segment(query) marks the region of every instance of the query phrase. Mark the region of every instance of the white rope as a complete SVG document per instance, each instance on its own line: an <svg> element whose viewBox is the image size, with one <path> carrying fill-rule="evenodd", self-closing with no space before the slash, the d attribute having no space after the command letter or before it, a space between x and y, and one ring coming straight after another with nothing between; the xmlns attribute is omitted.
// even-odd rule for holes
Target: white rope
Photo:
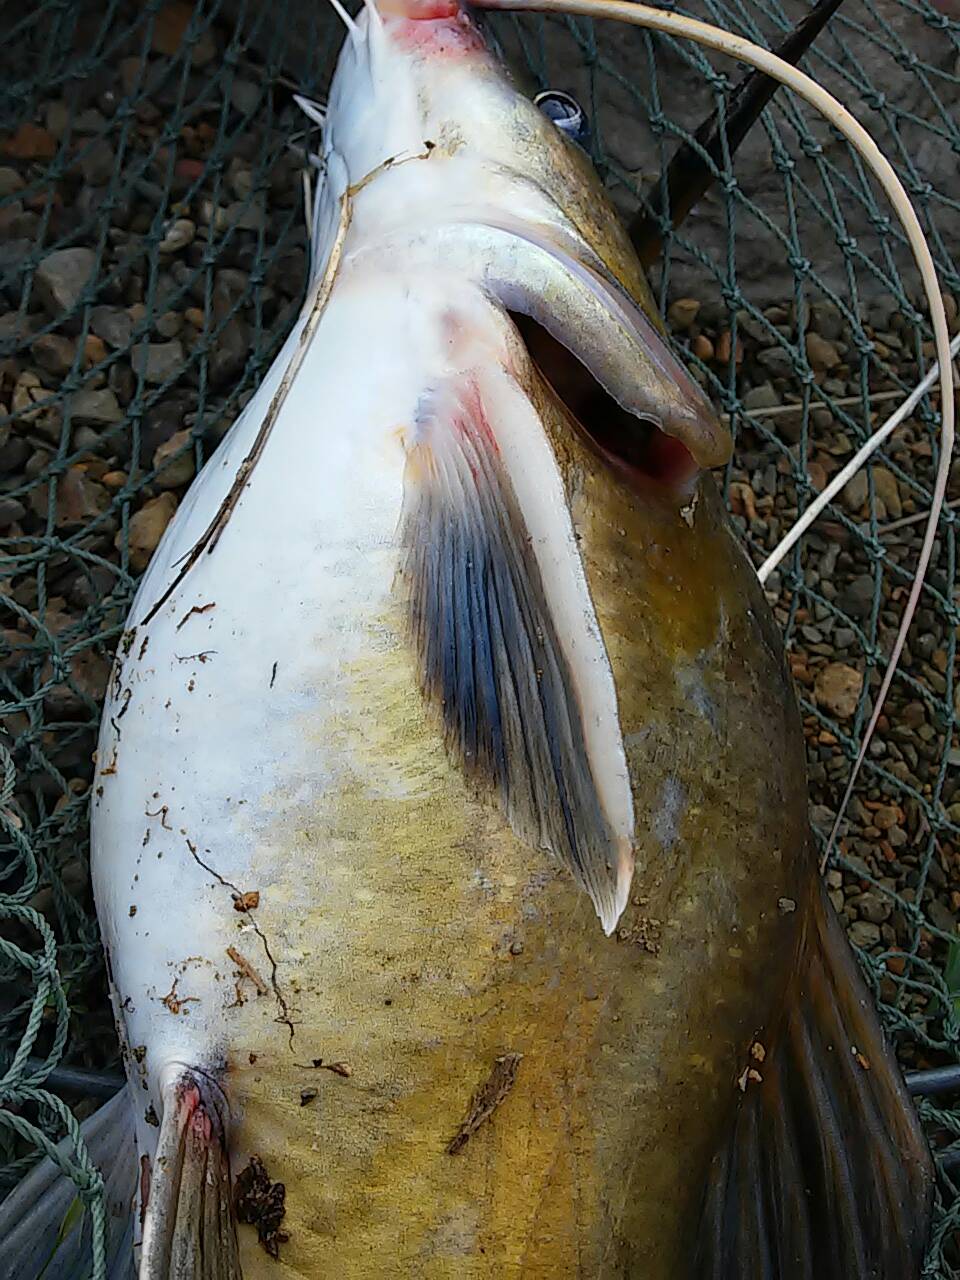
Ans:
<svg viewBox="0 0 960 1280"><path fill-rule="evenodd" d="M935 266L915 211L894 170L865 129L842 104L813 79L772 52L744 38L695 19L624 0L474 0L481 8L573 14L595 19L613 19L693 41L752 66L784 84L827 117L865 161L886 192L900 220L917 263L930 310L940 377L942 430L941 453L934 483L932 505L903 619L824 855L824 863L834 844L841 821L893 679L919 599L935 542L938 522L944 500L954 442L954 388L948 327Z"/></svg>
<svg viewBox="0 0 960 1280"><path fill-rule="evenodd" d="M935 362L923 379L910 393L892 415L867 439L856 453L807 507L788 532L766 558L757 571L762 584L807 530L868 459L914 410L921 399L939 378L939 362ZM955 358L960 350L960 333L953 340L950 347L951 359Z"/></svg>

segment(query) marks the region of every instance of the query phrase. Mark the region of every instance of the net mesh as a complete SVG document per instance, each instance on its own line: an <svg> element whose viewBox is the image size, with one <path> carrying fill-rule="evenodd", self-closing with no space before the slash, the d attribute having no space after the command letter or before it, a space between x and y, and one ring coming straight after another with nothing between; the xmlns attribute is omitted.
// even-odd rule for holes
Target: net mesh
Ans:
<svg viewBox="0 0 960 1280"><path fill-rule="evenodd" d="M67 1134L69 1155L58 1154L100 1239L103 1189L79 1138L78 1121L96 1104L47 1087L55 1064L104 1069L119 1061L89 884L87 817L99 708L136 580L188 485L270 364L302 302L306 260L301 171L311 139L291 91L323 95L341 33L317 3L44 2L0 9L0 539L3 558L0 922L0 1190ZM734 520L756 562L932 361L931 336L900 226L856 157L812 110L779 94L734 163L720 164L716 188L680 232L670 232L654 284L679 349L730 421L738 446L723 481ZM957 1062L960 1025L960 749L957 744L956 468L919 614L827 878L905 1069ZM767 582L802 701L816 832L828 832L871 709L911 579L939 452L936 400L927 400ZM897 168L919 211L944 285L954 330L960 277L950 249L960 230L959 22L924 0L849 0L803 65L851 104ZM572 20L500 18L495 29L510 60L534 87L573 90L590 115L593 159L624 212L634 211L671 155L711 109L723 114L739 69L684 42ZM919 1107L939 1160L939 1207L925 1275L958 1277L960 1111L925 1099ZM770 0L705 0L690 12L770 45L802 10ZM96 1280L105 1274L96 1247L89 1263Z"/></svg>

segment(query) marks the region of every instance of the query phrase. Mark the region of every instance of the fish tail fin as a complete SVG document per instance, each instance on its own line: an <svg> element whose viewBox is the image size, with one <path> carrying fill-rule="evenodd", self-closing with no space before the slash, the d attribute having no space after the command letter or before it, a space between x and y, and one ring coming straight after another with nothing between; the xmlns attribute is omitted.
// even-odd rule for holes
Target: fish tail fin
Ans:
<svg viewBox="0 0 960 1280"><path fill-rule="evenodd" d="M157 1149L152 1168L143 1229L140 1280L239 1280L241 1275L227 1145L227 1108L219 1089L204 1075L187 1070L172 1078L165 1091L163 1115Z"/></svg>
<svg viewBox="0 0 960 1280"><path fill-rule="evenodd" d="M0 1240L4 1241L0 1264L0 1280L76 1280L91 1273L92 1214L86 1210L75 1185L55 1159L45 1158L31 1170L0 1206ZM106 1272L108 1280L133 1280L133 1203L138 1183L134 1119L128 1091L124 1088L80 1125L81 1140L92 1163L102 1174L105 1198ZM65 1162L73 1159L73 1144L65 1138L56 1151Z"/></svg>
<svg viewBox="0 0 960 1280"><path fill-rule="evenodd" d="M821 883L817 878L802 912L798 959L774 1023L757 1037L740 1080L742 1092L731 1127L711 1167L701 1228L698 1280L780 1280L915 1280L919 1275L929 1226L934 1178L931 1156L893 1054L884 1040L873 1003Z"/></svg>

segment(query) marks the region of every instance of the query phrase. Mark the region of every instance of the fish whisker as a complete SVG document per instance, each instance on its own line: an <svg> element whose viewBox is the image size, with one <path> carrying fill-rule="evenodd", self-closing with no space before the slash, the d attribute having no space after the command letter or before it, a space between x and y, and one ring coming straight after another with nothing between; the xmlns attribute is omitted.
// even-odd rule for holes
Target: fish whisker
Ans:
<svg viewBox="0 0 960 1280"><path fill-rule="evenodd" d="M341 0L329 0L330 5L344 24L347 30L354 42L359 43L361 36L360 29L354 20L339 1Z"/></svg>
<svg viewBox="0 0 960 1280"><path fill-rule="evenodd" d="M364 5L369 15L370 22L378 28L383 28L383 19L377 6L376 0L364 0Z"/></svg>
<svg viewBox="0 0 960 1280"><path fill-rule="evenodd" d="M325 124L327 113L325 105L300 93L293 93L294 101L301 111L314 123L321 127Z"/></svg>

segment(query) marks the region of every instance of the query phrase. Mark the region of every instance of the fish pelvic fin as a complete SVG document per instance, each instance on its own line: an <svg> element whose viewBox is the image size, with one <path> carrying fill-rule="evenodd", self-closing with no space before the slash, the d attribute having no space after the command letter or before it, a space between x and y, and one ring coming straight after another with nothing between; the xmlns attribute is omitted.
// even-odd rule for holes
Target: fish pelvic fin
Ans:
<svg viewBox="0 0 960 1280"><path fill-rule="evenodd" d="M78 1193L76 1185L51 1158L42 1159L0 1205L0 1240L4 1241L0 1262L0 1280L73 1280L91 1273L92 1216ZM138 1179L133 1108L127 1088L122 1089L79 1126L85 1151L103 1179L105 1210L105 1255L107 1280L134 1280L134 1220L133 1205ZM63 1139L57 1152L67 1163L75 1157L71 1140Z"/></svg>
<svg viewBox="0 0 960 1280"><path fill-rule="evenodd" d="M422 690L442 716L448 750L471 781L498 794L512 828L522 840L553 855L589 894L605 931L611 934L628 900L633 867L633 808L612 673L587 586L558 468L533 405L503 367L493 362L448 379L422 399L407 448L402 583Z"/></svg>
<svg viewBox="0 0 960 1280"><path fill-rule="evenodd" d="M885 1042L872 1000L818 877L805 904L797 962L775 1023L757 1038L740 1081L742 1092L733 1122L711 1167L701 1228L697 1280L783 1280L918 1280L927 1238L935 1179L930 1153L891 1050Z"/></svg>
<svg viewBox="0 0 960 1280"><path fill-rule="evenodd" d="M240 1280L241 1275L227 1146L226 1107L217 1087L204 1075L185 1070L173 1077L165 1090L163 1115L144 1216L139 1280Z"/></svg>

